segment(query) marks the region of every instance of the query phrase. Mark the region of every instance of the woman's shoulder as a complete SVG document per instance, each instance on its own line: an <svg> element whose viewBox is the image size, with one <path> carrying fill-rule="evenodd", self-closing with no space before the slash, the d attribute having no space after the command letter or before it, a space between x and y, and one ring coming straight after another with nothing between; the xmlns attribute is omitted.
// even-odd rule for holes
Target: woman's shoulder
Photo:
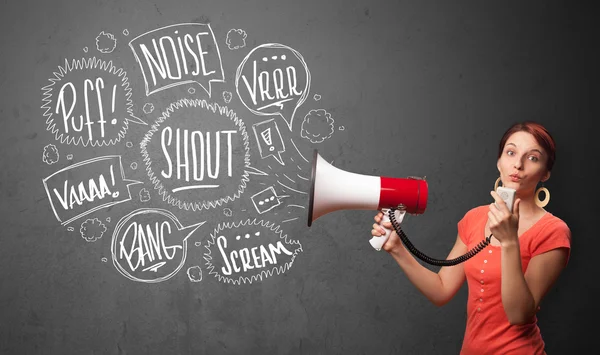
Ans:
<svg viewBox="0 0 600 355"><path fill-rule="evenodd" d="M484 215L487 216L487 214L489 210L489 205L481 205L472 208L468 210L465 214L463 218L468 219L477 219Z"/></svg>
<svg viewBox="0 0 600 355"><path fill-rule="evenodd" d="M546 223L543 224L544 229L548 229L557 230L570 234L570 229L568 225L564 220L548 211L547 210L544 216Z"/></svg>

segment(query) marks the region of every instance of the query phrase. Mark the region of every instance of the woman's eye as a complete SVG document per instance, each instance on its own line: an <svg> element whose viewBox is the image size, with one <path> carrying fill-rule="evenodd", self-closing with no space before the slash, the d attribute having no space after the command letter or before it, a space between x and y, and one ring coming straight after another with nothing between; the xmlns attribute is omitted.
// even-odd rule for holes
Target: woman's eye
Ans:
<svg viewBox="0 0 600 355"><path fill-rule="evenodd" d="M514 152L510 150L508 151L507 152L508 155L513 155L514 153Z"/></svg>
<svg viewBox="0 0 600 355"><path fill-rule="evenodd" d="M535 156L531 156L528 158L532 161L537 162L539 159Z"/></svg>

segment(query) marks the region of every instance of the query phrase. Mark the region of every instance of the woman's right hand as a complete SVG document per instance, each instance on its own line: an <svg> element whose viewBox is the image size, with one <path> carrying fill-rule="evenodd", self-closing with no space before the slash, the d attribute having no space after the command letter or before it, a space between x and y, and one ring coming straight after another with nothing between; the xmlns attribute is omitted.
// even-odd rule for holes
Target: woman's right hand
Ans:
<svg viewBox="0 0 600 355"><path fill-rule="evenodd" d="M383 212L379 211L374 218L375 222L372 226L371 235L377 237L384 236L386 233L385 229L382 226L392 231L388 239L381 248L388 252L388 253L404 247L398 235L393 228L393 227L390 221L384 222L381 226L380 224L383 218Z"/></svg>

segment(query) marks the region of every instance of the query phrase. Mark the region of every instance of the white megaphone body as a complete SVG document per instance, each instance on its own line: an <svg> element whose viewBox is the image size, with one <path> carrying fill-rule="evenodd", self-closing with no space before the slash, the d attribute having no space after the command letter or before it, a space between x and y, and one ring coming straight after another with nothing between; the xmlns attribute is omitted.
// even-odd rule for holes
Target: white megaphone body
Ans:
<svg viewBox="0 0 600 355"><path fill-rule="evenodd" d="M426 208L428 196L428 186L425 179L413 177L405 178L396 178L364 175L344 171L328 163L314 150L312 166L310 196L308 214L308 227L318 218L328 213L339 210L379 210L384 211L391 208L399 208L402 219L405 212L412 214L423 214ZM387 229L386 235L379 237L374 237L369 241L375 250L380 250L389 237L391 231ZM388 215L384 212L384 221L389 221Z"/></svg>

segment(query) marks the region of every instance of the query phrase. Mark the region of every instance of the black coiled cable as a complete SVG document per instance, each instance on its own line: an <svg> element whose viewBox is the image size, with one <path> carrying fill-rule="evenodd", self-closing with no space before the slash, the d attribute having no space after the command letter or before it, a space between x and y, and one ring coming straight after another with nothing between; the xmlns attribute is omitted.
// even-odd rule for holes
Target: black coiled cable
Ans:
<svg viewBox="0 0 600 355"><path fill-rule="evenodd" d="M393 227L408 250L419 259L429 264L437 266L451 266L459 264L469 259L474 256L486 247L488 246L491 241L492 233L487 237L465 254L454 259L448 260L444 260L434 259L426 255L420 251L411 243L406 235L402 230L396 219L395 214L396 208L390 208L388 214Z"/></svg>

